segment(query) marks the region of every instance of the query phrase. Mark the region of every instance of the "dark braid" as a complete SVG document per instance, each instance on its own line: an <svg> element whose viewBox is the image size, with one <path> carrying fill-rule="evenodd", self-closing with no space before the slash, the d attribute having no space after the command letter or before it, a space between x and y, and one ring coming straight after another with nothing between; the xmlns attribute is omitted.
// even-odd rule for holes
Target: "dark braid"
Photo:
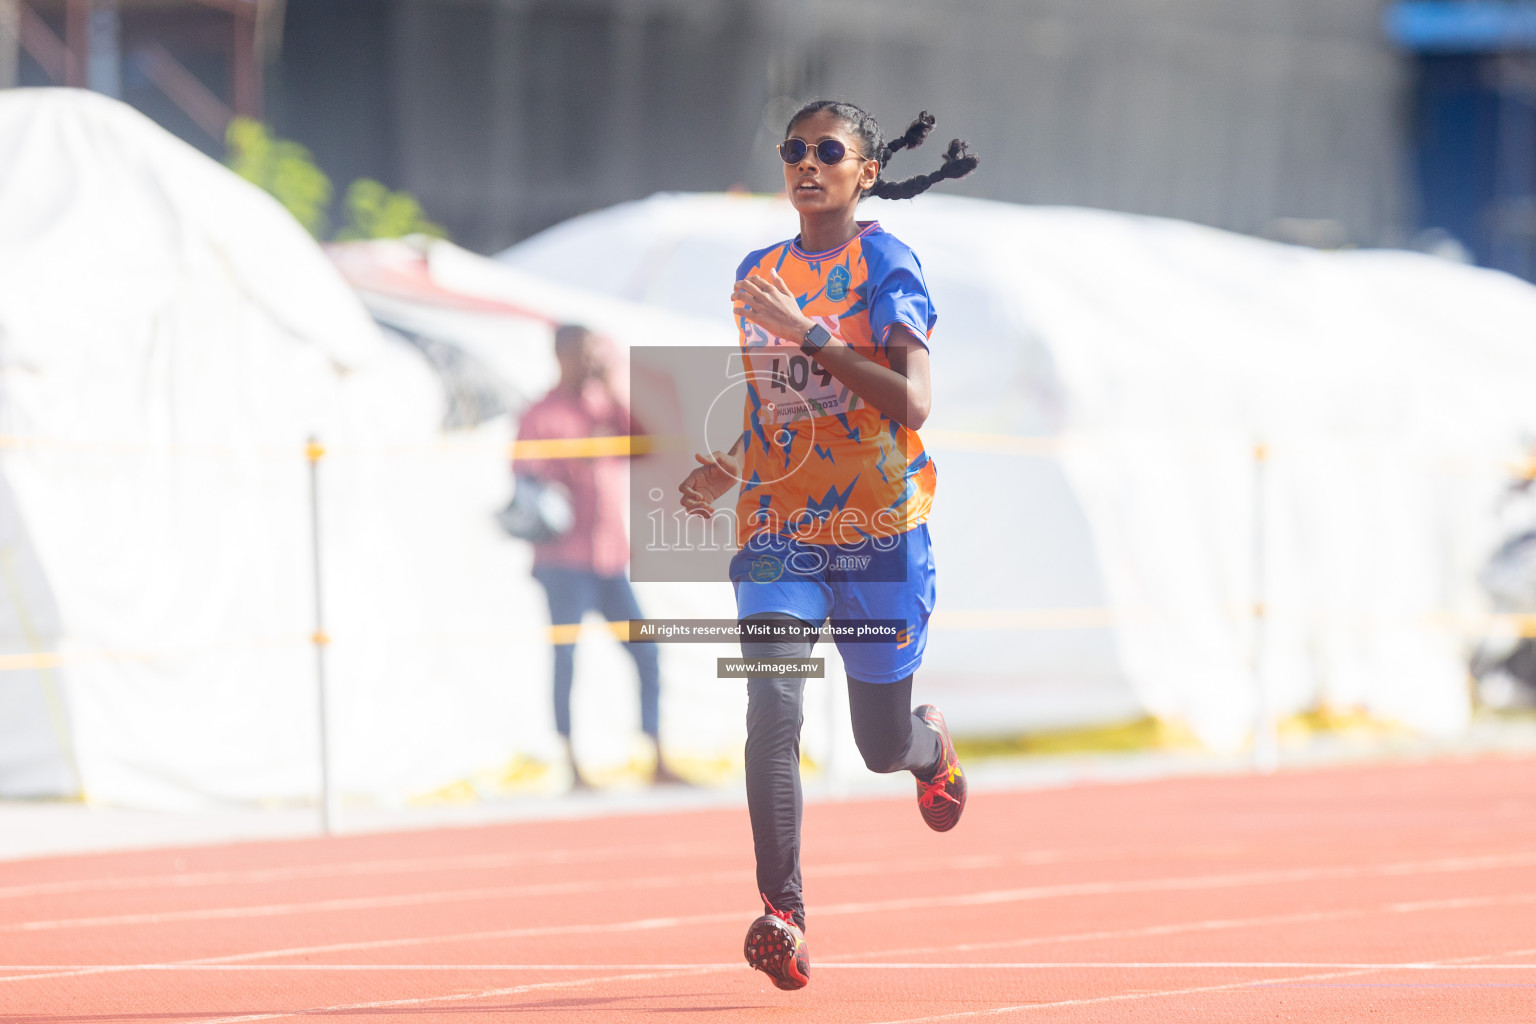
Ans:
<svg viewBox="0 0 1536 1024"><path fill-rule="evenodd" d="M885 147L879 157L882 167L895 152L903 148L915 148L924 142L936 123L936 119L924 110L909 126L903 135Z"/></svg>
<svg viewBox="0 0 1536 1024"><path fill-rule="evenodd" d="M873 116L851 103L829 100L817 100L802 106L791 118L785 132L786 137L797 122L815 113L827 111L839 120L863 145L864 155L879 162L882 175L860 198L871 196L888 199L910 199L942 180L960 178L975 170L979 161L962 139L952 140L937 171L894 182L883 179L884 168L893 154L902 149L916 148L924 142L936 123L936 119L926 111L921 112L901 136L886 144L879 124Z"/></svg>
<svg viewBox="0 0 1536 1024"><path fill-rule="evenodd" d="M959 178L968 174L978 166L978 158L970 153L966 143L959 139L953 139L947 149L940 167L931 173L917 175L895 183L879 180L865 193L879 198L890 199L910 199L942 180Z"/></svg>

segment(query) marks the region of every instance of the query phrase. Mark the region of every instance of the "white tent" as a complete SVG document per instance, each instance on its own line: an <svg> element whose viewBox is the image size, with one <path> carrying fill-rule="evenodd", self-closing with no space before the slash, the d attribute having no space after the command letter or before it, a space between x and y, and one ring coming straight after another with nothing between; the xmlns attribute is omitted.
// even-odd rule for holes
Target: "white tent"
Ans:
<svg viewBox="0 0 1536 1024"><path fill-rule="evenodd" d="M936 408L923 434L941 472L932 526L940 569L939 609L924 680L996 709L1003 728L1023 691L1058 694L1063 717L1115 713L1117 679L1129 681L1134 704L1224 749L1242 745L1256 721L1314 708L1355 709L1426 732L1453 733L1467 723L1466 624L1483 608L1473 578L1492 541L1494 498L1536 427L1536 288L1507 276L1403 252L1321 252L1274 244L1178 222L1080 209L1031 208L931 194L909 203L872 202L863 209L920 253L941 318L933 340ZM794 213L782 197L663 195L571 220L501 254L511 267L712 321L729 333L729 282L745 252L796 233Z"/></svg>
<svg viewBox="0 0 1536 1024"><path fill-rule="evenodd" d="M466 498L467 481L438 479L439 465L407 455L436 441L443 396L428 366L407 346L386 341L314 243L274 201L122 104L70 89L0 92L0 470L12 497L3 508L9 577L0 629L7 661L0 675L0 748L26 754L0 766L0 786L8 793L79 792L92 801L153 806L196 805L210 799L261 801L312 799L318 787L315 624L306 438L314 434L333 450L322 468L322 526L328 589L335 775L343 793L397 793L460 770L466 757L507 750L511 700L474 695L501 712L501 737L444 697L485 683L463 675L418 642L436 621L432 558L464 544L450 500Z"/></svg>
<svg viewBox="0 0 1536 1024"><path fill-rule="evenodd" d="M504 768L516 753L547 756L554 751L543 599L527 575L528 549L501 536L490 515L508 497L506 418L445 435L443 387L417 349L384 336L321 250L273 200L121 104L68 89L0 92L0 648L0 796L78 793L95 802L176 808L230 800L266 803L313 800L319 787L315 623L307 437L327 446L319 473L333 780L342 800L398 801ZM548 385L548 330L504 337L504 361L527 361L526 388ZM620 735L632 735L638 719L631 680L593 686Z"/></svg>

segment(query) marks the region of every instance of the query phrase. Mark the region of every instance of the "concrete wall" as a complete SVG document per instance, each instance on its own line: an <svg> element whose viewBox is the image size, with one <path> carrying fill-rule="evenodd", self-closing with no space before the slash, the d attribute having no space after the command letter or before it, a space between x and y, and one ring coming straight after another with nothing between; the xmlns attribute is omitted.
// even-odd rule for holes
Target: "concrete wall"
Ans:
<svg viewBox="0 0 1536 1024"><path fill-rule="evenodd" d="M983 170L954 191L1023 202L1077 204L1181 217L1236 230L1326 243L1395 241L1409 219L1402 155L1408 71L1381 33L1379 0L917 0L386 0L387 72L364 72L379 100L357 118L373 125L368 137L390 150L373 173L420 195L430 213L470 246L490 251L577 212L664 189L777 188L780 171L771 149L796 101L830 93L860 102L896 131L921 108L939 115L939 135L963 134L983 157ZM289 85L284 96L288 119L325 162L326 119L309 116L305 97ZM302 81L303 21L291 11L283 74ZM921 150L892 165L896 175L928 169L938 154ZM306 0L312 10L360 8L364 0ZM348 61L334 47L309 45L345 74ZM372 50L354 59L371 68L380 56Z"/></svg>

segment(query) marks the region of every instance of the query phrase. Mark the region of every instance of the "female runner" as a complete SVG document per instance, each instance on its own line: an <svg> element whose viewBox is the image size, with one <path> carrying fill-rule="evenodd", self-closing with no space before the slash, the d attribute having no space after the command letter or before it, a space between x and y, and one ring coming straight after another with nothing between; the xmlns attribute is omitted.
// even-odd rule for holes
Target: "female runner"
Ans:
<svg viewBox="0 0 1536 1024"><path fill-rule="evenodd" d="M805 659L828 618L845 664L853 731L866 765L875 772L911 771L916 777L921 817L941 832L954 827L965 804L966 784L941 714L931 704L911 709L912 676L920 664L935 593L935 574L926 524L937 474L917 434L931 407L928 340L936 319L918 259L875 221L856 221L857 204L865 197L912 198L939 180L967 175L978 163L960 139L952 142L938 171L892 183L881 176L892 153L921 144L935 123L926 112L888 145L875 118L852 104L817 100L794 113L781 146L786 188L801 223L798 237L752 253L741 264L732 296L748 373L743 432L728 453L695 456L700 464L679 487L688 513L710 516L713 502L739 483L737 553L730 564L746 659ZM809 969L799 858L802 805L799 771L804 676L750 677L745 760L759 887L766 909L746 934L745 958L783 990L805 987ZM883 642L853 642L862 625L866 634L884 632Z"/></svg>

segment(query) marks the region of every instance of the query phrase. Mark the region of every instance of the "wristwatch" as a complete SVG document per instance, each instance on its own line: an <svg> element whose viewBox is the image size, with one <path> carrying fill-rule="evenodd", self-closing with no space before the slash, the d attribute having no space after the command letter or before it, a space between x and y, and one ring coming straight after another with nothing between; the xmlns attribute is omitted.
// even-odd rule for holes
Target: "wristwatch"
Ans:
<svg viewBox="0 0 1536 1024"><path fill-rule="evenodd" d="M807 330L800 345L801 350L807 355L816 356L832 337L827 328L818 323Z"/></svg>

